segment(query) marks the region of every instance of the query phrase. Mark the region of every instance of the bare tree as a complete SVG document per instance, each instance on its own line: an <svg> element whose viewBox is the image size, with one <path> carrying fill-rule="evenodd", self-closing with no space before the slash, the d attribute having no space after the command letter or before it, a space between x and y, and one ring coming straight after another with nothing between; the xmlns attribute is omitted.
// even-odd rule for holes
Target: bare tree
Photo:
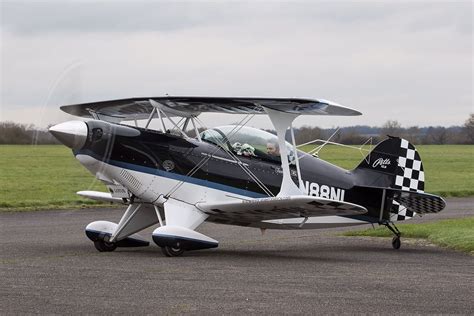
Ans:
<svg viewBox="0 0 474 316"><path fill-rule="evenodd" d="M395 136L401 136L402 130L401 124L398 121L394 120L390 120L386 122L382 127L381 133L380 133L382 137L385 137L386 135Z"/></svg>
<svg viewBox="0 0 474 316"><path fill-rule="evenodd" d="M469 118L465 121L464 128L467 138L469 144L474 144L474 113L471 113Z"/></svg>
<svg viewBox="0 0 474 316"><path fill-rule="evenodd" d="M449 137L449 135L448 130L444 127L439 126L435 127L431 126L427 129L424 139L423 137L423 144L446 144Z"/></svg>
<svg viewBox="0 0 474 316"><path fill-rule="evenodd" d="M355 128L347 128L342 131L341 132L341 138L340 142L344 144L354 145L355 144L363 144L367 139L368 138L362 136Z"/></svg>
<svg viewBox="0 0 474 316"><path fill-rule="evenodd" d="M313 127L303 126L296 131L295 135L295 139L297 144L301 144L312 141L318 139L324 139L324 133L320 128L316 127L312 128Z"/></svg>
<svg viewBox="0 0 474 316"><path fill-rule="evenodd" d="M58 144L57 140L46 130L36 128L34 125L29 125L6 121L7 122L0 122L0 144Z"/></svg>
<svg viewBox="0 0 474 316"><path fill-rule="evenodd" d="M26 144L31 143L31 133L28 132L31 127L24 124L20 124L12 122L6 121L8 122L0 122L0 144Z"/></svg>
<svg viewBox="0 0 474 316"><path fill-rule="evenodd" d="M405 129L404 130L402 134L402 137L406 139L410 142L414 144L419 144L421 140L421 135L420 128L417 126L413 126Z"/></svg>

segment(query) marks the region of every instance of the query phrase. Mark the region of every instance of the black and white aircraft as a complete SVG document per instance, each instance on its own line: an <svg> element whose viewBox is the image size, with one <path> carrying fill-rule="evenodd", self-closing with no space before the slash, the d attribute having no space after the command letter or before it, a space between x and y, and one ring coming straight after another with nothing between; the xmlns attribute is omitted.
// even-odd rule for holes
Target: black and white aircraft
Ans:
<svg viewBox="0 0 474 316"><path fill-rule="evenodd" d="M62 106L63 111L89 120L60 123L50 128L50 132L61 142L72 149L79 162L108 187L110 192L79 191L79 195L98 200L125 204L129 206L118 224L106 221L95 221L86 226L86 233L99 251L112 251L119 247L133 247L148 246L149 242L136 233L159 222L159 227L154 230L152 238L166 256L179 256L185 251L218 247L218 241L195 231L203 221L268 229L313 229L376 223L384 225L395 234L391 245L397 250L400 246L400 233L393 222L412 218L415 214L436 213L446 207L442 197L424 193L424 169L419 155L414 146L404 139L391 137L378 144L354 170L346 170L297 149L291 124L298 115L332 115L347 116L362 115L358 111L324 100L288 98L227 98L205 97L168 97L136 98ZM199 115L205 112L216 112L226 114L247 114L240 124L213 128L198 133ZM257 113L268 115L278 135L245 126L246 122ZM157 120L160 126L159 130L149 129L151 120ZM292 144L285 141L285 132L290 129ZM147 120L143 127L138 127L137 120ZM189 137L188 128L194 133L195 137ZM136 122L134 126L123 122Z"/></svg>

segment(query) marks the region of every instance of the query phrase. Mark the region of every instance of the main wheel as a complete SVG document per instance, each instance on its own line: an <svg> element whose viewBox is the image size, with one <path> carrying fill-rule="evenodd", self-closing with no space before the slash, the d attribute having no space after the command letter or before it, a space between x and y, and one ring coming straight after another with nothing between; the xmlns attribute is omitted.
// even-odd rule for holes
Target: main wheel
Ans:
<svg viewBox="0 0 474 316"><path fill-rule="evenodd" d="M168 257L176 257L181 255L184 253L184 249L180 248L175 248L167 246L163 247L161 247L161 249L164 255Z"/></svg>
<svg viewBox="0 0 474 316"><path fill-rule="evenodd" d="M392 247L395 249L399 249L401 245L401 241L399 236L394 236L392 240Z"/></svg>
<svg viewBox="0 0 474 316"><path fill-rule="evenodd" d="M102 240L97 240L99 241L95 241L94 244L95 248L100 252L110 252L114 251L117 247L118 246L114 243L106 242Z"/></svg>

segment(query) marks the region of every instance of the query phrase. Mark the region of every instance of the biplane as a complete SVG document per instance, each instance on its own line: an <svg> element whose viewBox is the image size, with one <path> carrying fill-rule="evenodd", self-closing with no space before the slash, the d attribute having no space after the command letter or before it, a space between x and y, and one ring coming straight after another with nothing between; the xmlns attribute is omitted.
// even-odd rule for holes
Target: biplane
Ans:
<svg viewBox="0 0 474 316"><path fill-rule="evenodd" d="M61 123L50 128L50 132L62 143L71 148L76 159L107 187L109 192L84 191L76 192L81 196L96 200L128 205L119 222L96 221L87 225L84 231L99 252L108 252L120 247L136 247L149 246L149 241L137 233L153 225L158 225L151 237L167 257L178 256L187 251L218 247L218 241L195 230L205 221L221 224L270 229L311 229L358 225L370 223L384 225L393 232L392 246L396 249L401 248L400 233L394 223L424 214L441 212L446 204L441 197L424 192L425 176L422 162L416 148L405 139L390 136L370 150L354 170L345 170L297 148L292 122L300 115L331 116L351 116L362 115L358 111L324 100L292 98L208 97L165 96L161 97L123 99L62 106L60 110L83 119ZM200 132L199 127L204 125L198 116L202 113L245 114L238 124L210 128ZM276 134L245 126L254 115L268 115Z"/></svg>

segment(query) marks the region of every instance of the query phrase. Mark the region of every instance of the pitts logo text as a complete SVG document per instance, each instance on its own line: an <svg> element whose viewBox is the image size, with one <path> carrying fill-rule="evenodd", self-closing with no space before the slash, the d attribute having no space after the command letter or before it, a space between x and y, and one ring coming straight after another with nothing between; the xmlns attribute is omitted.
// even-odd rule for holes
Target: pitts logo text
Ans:
<svg viewBox="0 0 474 316"><path fill-rule="evenodd" d="M384 158L386 159L381 158L379 158L373 162L372 167L375 168L380 166L380 168L386 169L387 167L387 165L391 165L391 162L389 158Z"/></svg>

